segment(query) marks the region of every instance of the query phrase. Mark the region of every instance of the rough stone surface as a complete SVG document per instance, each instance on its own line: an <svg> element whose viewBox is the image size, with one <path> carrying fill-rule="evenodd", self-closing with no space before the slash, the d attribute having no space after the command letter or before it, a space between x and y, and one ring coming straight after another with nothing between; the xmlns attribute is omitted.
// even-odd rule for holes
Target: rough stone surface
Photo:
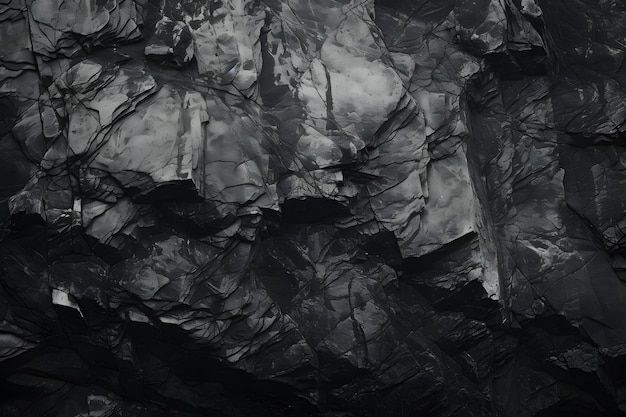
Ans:
<svg viewBox="0 0 626 417"><path fill-rule="evenodd" d="M0 415L9 417L70 416L378 417L397 416L464 417L626 416L626 67L626 6L618 0L189 0L3 0L0 11Z"/></svg>

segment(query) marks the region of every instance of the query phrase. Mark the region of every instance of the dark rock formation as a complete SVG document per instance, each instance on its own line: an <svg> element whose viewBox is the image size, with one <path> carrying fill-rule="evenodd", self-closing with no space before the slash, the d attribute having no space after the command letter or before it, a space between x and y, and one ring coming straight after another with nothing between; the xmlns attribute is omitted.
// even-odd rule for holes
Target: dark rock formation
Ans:
<svg viewBox="0 0 626 417"><path fill-rule="evenodd" d="M498 417L626 415L626 67L626 5L617 0L207 0L3 0L0 6L0 415L10 417L178 416L183 417L367 416Z"/></svg>

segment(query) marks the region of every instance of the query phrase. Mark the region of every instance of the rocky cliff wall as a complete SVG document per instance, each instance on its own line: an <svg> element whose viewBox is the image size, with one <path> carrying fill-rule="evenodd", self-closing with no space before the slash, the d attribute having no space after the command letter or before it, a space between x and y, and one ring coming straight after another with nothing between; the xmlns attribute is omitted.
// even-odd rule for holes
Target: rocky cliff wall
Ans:
<svg viewBox="0 0 626 417"><path fill-rule="evenodd" d="M444 417L617 416L626 414L626 68L626 5L617 0L206 0L4 0L0 12L0 416L208 416L421 416Z"/></svg>

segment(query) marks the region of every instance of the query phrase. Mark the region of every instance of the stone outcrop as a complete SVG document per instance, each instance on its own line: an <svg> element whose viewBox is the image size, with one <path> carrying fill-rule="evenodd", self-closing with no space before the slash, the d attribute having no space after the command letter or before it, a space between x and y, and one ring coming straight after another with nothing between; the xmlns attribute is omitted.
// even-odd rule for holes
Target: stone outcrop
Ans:
<svg viewBox="0 0 626 417"><path fill-rule="evenodd" d="M626 414L626 221L624 140L626 135L625 5L616 0L269 0L177 1L165 0L7 0L0 9L0 416L35 416L369 416L617 416Z"/></svg>

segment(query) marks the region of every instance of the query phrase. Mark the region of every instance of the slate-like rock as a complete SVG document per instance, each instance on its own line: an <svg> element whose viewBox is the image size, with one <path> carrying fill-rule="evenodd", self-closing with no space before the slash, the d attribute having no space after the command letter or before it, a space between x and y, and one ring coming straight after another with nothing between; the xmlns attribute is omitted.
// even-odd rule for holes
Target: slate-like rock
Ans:
<svg viewBox="0 0 626 417"><path fill-rule="evenodd" d="M369 0L271 1L9 0L0 5L0 265L0 415L12 416L335 416L617 416L626 414L626 271L625 162L622 153L626 118L623 62L626 9L619 1L510 0L414 1Z"/></svg>

